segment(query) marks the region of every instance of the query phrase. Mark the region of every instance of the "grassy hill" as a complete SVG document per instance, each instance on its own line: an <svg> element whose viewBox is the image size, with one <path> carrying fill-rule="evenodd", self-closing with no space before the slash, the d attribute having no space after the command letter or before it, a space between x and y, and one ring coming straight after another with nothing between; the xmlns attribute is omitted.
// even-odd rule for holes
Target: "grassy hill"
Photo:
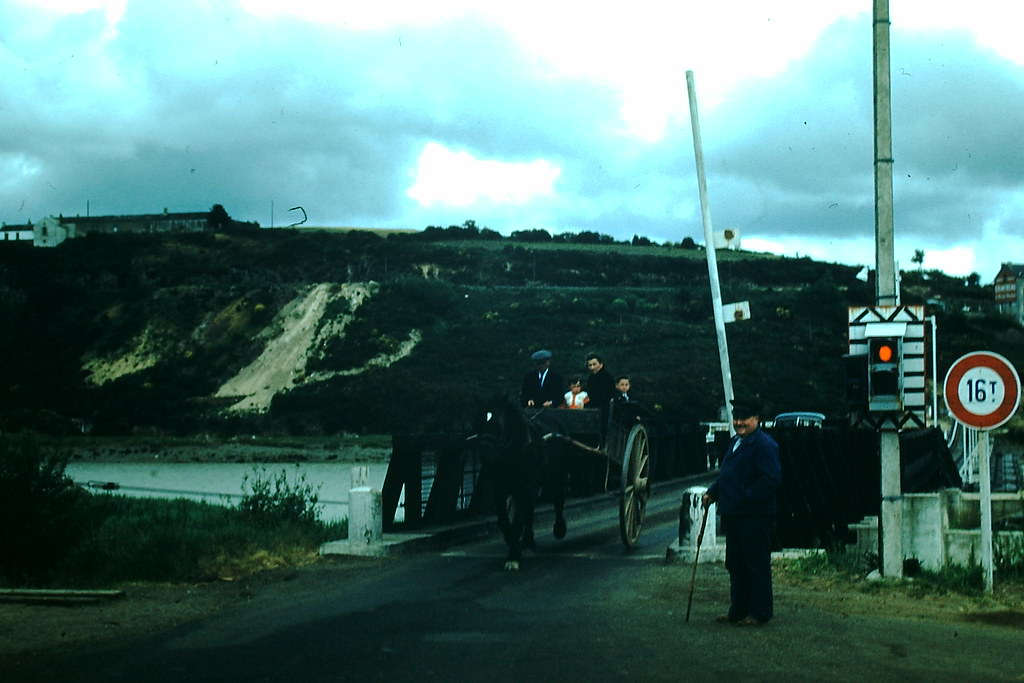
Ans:
<svg viewBox="0 0 1024 683"><path fill-rule="evenodd" d="M717 420L722 391L704 252L695 248L541 240L531 232L514 239L474 231L429 229L422 233L383 236L361 231L339 233L286 230L180 236L110 235L71 240L52 250L0 245L0 430L27 428L69 433L86 424L97 434L322 434L441 430L461 426L475 401L495 390L516 391L532 350L549 348L562 375L584 374L585 353L602 353L612 374L631 374L635 393L674 420ZM845 413L842 356L847 350L847 307L872 304L874 287L857 279L857 267L739 252L718 253L723 302L750 301L752 319L727 325L733 380L737 393L759 392L770 411L815 410L838 417ZM903 303L943 302L928 311L938 316L940 379L952 361L967 351L985 349L1001 353L1024 368L1024 330L991 312L992 287L934 272L906 272L902 281ZM250 386L266 377L266 401L237 410L241 397L223 393L246 372Z"/></svg>

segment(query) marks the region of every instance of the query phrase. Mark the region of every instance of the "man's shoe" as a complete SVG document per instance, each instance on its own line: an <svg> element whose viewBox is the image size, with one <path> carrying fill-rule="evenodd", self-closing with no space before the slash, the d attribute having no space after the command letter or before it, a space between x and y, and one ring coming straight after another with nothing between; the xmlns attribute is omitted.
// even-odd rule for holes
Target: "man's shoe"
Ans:
<svg viewBox="0 0 1024 683"><path fill-rule="evenodd" d="M761 621L749 616L735 623L738 626L763 626L767 624L767 621Z"/></svg>

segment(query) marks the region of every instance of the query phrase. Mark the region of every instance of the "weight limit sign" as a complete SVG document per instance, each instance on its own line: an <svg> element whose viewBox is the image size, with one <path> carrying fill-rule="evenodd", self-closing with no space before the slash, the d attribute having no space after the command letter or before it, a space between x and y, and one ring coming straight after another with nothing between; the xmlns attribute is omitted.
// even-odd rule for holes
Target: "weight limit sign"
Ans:
<svg viewBox="0 0 1024 683"><path fill-rule="evenodd" d="M948 410L958 421L971 428L986 430L995 428L1007 422L1016 412L1020 402L1020 381L1014 366L1003 356L990 352L980 351L964 355L951 366L944 381L944 397Z"/></svg>

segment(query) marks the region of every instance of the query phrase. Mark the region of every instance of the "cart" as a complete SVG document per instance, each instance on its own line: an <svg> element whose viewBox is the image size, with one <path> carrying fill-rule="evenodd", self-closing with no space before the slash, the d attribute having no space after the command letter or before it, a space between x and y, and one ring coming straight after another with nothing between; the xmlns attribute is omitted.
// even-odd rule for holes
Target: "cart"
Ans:
<svg viewBox="0 0 1024 683"><path fill-rule="evenodd" d="M604 490L609 490L617 484L620 538L627 549L635 548L639 538L650 493L651 455L648 434L641 417L642 411L635 402L611 401L606 423L602 424L602 411L597 409L557 410L557 419L564 433L551 432L544 435L544 439L559 438L579 450L603 459L605 464ZM528 409L526 413L535 415L552 409ZM582 439L595 442L597 446L586 443Z"/></svg>

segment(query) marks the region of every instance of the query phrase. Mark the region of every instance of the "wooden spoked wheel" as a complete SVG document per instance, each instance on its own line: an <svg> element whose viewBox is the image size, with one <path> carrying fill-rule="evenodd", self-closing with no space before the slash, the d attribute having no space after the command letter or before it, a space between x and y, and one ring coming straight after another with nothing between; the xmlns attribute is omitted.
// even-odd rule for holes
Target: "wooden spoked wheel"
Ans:
<svg viewBox="0 0 1024 683"><path fill-rule="evenodd" d="M623 454L621 477L619 512L621 538L626 548L634 548L638 541L648 500L650 496L650 446L647 433L643 425L637 424L632 427L627 438Z"/></svg>

